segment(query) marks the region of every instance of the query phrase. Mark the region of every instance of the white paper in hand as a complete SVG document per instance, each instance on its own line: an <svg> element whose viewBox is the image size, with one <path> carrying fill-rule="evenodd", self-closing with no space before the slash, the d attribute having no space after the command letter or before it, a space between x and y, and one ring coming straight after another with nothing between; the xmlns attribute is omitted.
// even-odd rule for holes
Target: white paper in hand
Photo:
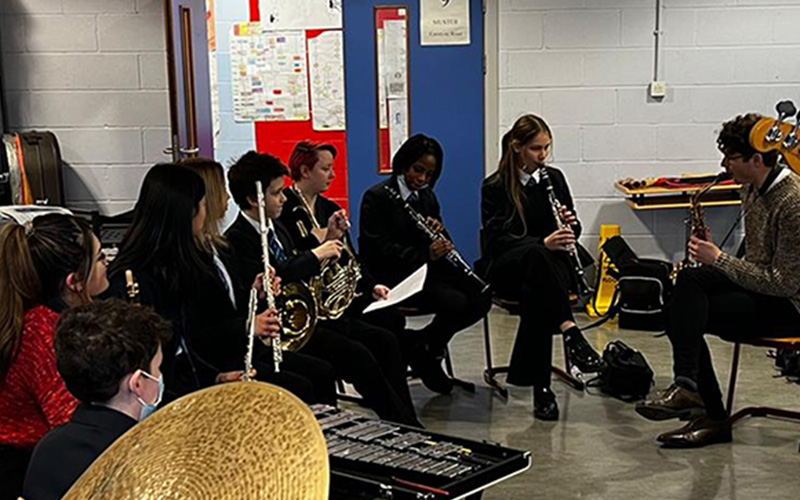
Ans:
<svg viewBox="0 0 800 500"><path fill-rule="evenodd" d="M427 264L425 264L388 292L387 299L374 301L363 312L364 314L387 307L399 303L421 291L424 285L427 273Z"/></svg>

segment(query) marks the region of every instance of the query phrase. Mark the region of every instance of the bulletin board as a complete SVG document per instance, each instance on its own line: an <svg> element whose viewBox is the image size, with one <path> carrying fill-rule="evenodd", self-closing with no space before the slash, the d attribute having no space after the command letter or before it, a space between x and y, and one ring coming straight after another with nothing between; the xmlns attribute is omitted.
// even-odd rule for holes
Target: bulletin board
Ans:
<svg viewBox="0 0 800 500"><path fill-rule="evenodd" d="M334 181L325 196L349 211L348 188L348 154L345 128L344 97L344 59L337 69L341 77L336 81L335 65L329 62L331 57L343 57L342 28L327 28L322 29L303 29L305 41L306 89L308 88L310 115L306 120L289 120L254 121L256 148L259 152L272 154L287 164L296 143L302 140L332 144L337 150ZM255 23L262 21L261 4L267 4L262 0L250 0L250 22ZM297 24L287 25L288 15L279 15L279 29L299 30ZM266 19L261 26L268 26ZM319 111L315 114L319 102Z"/></svg>

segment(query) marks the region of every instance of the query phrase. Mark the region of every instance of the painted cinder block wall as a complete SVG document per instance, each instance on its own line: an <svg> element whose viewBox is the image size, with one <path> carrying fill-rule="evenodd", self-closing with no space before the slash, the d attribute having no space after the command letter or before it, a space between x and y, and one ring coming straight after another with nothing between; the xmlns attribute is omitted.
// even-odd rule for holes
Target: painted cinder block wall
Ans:
<svg viewBox="0 0 800 500"><path fill-rule="evenodd" d="M684 249L684 210L632 211L613 187L614 179L718 171L721 157L714 142L722 121L749 110L772 115L776 101L786 98L800 101L800 0L663 0L660 78L668 84L668 95L660 102L648 97L647 87L653 76L654 52L655 0L501 0L499 4L499 126L501 135L524 112L540 113L554 127L554 164L565 170L577 202L577 208L587 231L583 243L594 252L601 223L618 223L636 251L646 256L679 259ZM739 210L734 208L713 208L706 210L708 222L717 237L728 230Z"/></svg>

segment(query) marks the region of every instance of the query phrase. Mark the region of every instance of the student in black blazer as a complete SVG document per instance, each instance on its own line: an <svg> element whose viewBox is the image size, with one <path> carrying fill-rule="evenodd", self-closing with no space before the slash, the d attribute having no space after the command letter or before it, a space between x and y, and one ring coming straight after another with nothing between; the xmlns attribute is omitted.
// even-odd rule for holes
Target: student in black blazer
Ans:
<svg viewBox="0 0 800 500"><path fill-rule="evenodd" d="M247 315L248 291L235 277L235 259L228 249L210 247L202 232L206 214L206 188L201 176L181 166L163 164L152 167L145 177L135 209L133 222L109 271L112 294L121 297L125 296L125 271L130 269L139 283L139 300L172 322L175 333L172 343L165 352L165 369L167 388L173 397L213 384L218 375L242 369L247 341L245 323ZM281 373L273 373L272 351L261 342L254 344L254 365L257 379L284 386L306 402L335 402L335 381L332 367L320 360L287 357ZM256 315L256 334L260 337L277 336L281 330L276 310L268 310Z"/></svg>
<svg viewBox="0 0 800 500"><path fill-rule="evenodd" d="M163 379L161 374L162 346L166 346L172 334L170 325L149 308L116 300L97 302L67 310L60 319L55 344L58 369L69 391L81 402L70 422L49 432L36 446L26 473L23 495L26 500L60 500L88 467L119 437L152 412L162 397Z"/></svg>
<svg viewBox="0 0 800 500"><path fill-rule="evenodd" d="M347 248L339 262L346 266L351 258L357 259L349 230L350 226L345 211L336 203L325 196L335 177L334 164L337 152L334 146L329 144L316 144L302 140L295 147L290 157L288 167L294 184L283 192L287 198L279 219L290 233L300 250L310 250L329 240L340 240L346 243ZM363 310L373 301L384 299L388 296L389 288L379 282L373 277L364 263L359 261L360 278L357 284L355 297L343 313L391 331L396 335L401 346L405 360L427 385L430 381L429 373L436 374L436 360L422 349L422 344L414 340L418 337L405 328L406 324L404 315L394 307L385 308L362 315Z"/></svg>
<svg viewBox="0 0 800 500"><path fill-rule="evenodd" d="M290 232L279 220L286 198L284 194L284 180L289 171L278 159L269 155L249 151L230 168L228 175L230 191L241 210L237 220L226 233L228 240L242 259L243 279L255 272L256 250L261 254L256 186L257 179L264 185L270 259L283 283L307 282L320 272L320 261L341 258L343 243L337 239L327 241L310 250L303 250L294 240ZM344 316L335 320L319 321L308 343L302 348L302 352L325 359L334 366L339 376L353 383L366 402L381 418L411 425L419 425L410 396L399 345L395 336L385 329L366 323L355 317Z"/></svg>
<svg viewBox="0 0 800 500"><path fill-rule="evenodd" d="M577 242L581 229L565 177L560 170L545 165L553 135L544 120L534 115L527 115L518 119L503 140L503 154L498 171L484 181L482 191L482 218L485 253L484 260L485 272L498 295L522 300L522 315L512 355L508 381L520 385L534 385L534 415L539 419L553 420L558 418L558 407L550 386L552 350L552 334L564 333L573 362L584 372L599 371L602 361L575 324L568 296L568 290L575 290L576 280L574 257L569 256L568 249L579 252L582 263L591 262L591 257ZM546 170L556 196L563 206L562 216L568 223L567 227L558 229L548 195L546 179L542 175L542 168Z"/></svg>
<svg viewBox="0 0 800 500"><path fill-rule="evenodd" d="M367 266L381 282L394 286L424 264L429 264L427 279L422 291L407 301L408 305L418 306L436 313L433 321L418 333L427 351L438 359L435 383L439 392L450 392L453 382L442 372L441 361L448 343L455 334L473 324L487 314L491 306L490 296L485 293L460 270L451 265L444 257L454 246L443 225L439 203L433 188L443 169L443 149L435 139L418 134L406 141L397 151L392 161L393 176L369 189L364 195L361 207L359 243L362 257ZM390 190L402 197L410 206L426 219L431 230L446 236L433 242L415 223L402 204L391 196Z"/></svg>

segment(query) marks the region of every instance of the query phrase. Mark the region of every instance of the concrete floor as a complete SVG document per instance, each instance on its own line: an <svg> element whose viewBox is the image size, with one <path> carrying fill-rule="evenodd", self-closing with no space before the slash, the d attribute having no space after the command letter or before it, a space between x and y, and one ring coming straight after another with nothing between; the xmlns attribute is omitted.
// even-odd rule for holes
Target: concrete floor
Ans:
<svg viewBox="0 0 800 500"><path fill-rule="evenodd" d="M478 324L458 335L450 345L457 376L477 384L475 395L458 389L448 396L435 395L416 382L412 382L412 395L421 420L429 430L480 440L490 440L513 448L531 450L534 465L525 473L492 488L484 494L484 499L637 499L644 498L693 500L708 499L777 499L796 498L800 487L800 424L772 419L747 419L734 428L734 442L695 450L662 450L655 440L656 434L680 426L677 421L651 422L638 416L632 405L607 396L578 392L555 380L552 386L557 395L561 411L560 421L551 423L533 420L531 389L511 386L507 404L494 395L483 382L484 355L482 324ZM776 373L765 349L746 347L742 352L737 403L800 408L800 386L773 377ZM652 333L620 330L613 324L589 332L587 337L600 352L609 340L620 339L643 352L656 373L656 389L663 389L671 383L671 351L667 338L655 338ZM518 319L495 308L490 315L495 363L505 364L509 357ZM732 345L711 337L710 343L723 390L727 387ZM557 338L554 359L561 360L561 343ZM412 319L412 328L426 323L424 318ZM587 324L588 317L578 315L578 323Z"/></svg>

